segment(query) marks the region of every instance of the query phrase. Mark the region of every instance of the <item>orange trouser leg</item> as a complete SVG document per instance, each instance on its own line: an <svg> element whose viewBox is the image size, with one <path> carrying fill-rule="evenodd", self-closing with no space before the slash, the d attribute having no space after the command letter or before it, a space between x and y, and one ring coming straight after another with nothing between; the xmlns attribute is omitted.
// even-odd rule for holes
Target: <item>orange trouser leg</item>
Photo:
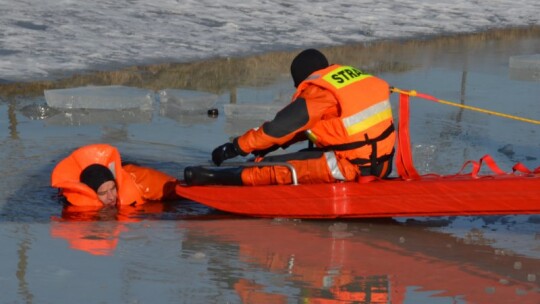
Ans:
<svg viewBox="0 0 540 304"><path fill-rule="evenodd" d="M292 160L286 161L295 168L297 175L299 184L328 183L335 181L330 172L324 155L318 158L299 160ZM260 185L283 184L292 184L292 177L290 171L287 167L279 166L269 166L265 167L247 167L242 170L242 180L244 185Z"/></svg>

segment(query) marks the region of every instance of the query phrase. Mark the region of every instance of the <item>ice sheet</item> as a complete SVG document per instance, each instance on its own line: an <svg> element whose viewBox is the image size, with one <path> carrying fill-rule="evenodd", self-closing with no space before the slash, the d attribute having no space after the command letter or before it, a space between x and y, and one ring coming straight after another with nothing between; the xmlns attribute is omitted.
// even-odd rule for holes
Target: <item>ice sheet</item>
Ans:
<svg viewBox="0 0 540 304"><path fill-rule="evenodd" d="M85 87L63 89L45 90L44 93L46 101L49 106L54 108L71 109L123 109L136 108L144 110L151 109L155 99L155 95L153 91L139 88L120 86L87 86Z"/></svg>

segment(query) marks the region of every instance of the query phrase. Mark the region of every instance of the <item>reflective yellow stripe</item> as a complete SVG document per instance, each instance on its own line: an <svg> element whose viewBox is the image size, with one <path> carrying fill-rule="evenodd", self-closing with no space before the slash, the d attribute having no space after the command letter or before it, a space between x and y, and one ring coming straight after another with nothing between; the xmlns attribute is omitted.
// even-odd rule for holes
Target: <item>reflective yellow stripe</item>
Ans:
<svg viewBox="0 0 540 304"><path fill-rule="evenodd" d="M390 103L387 99L386 101L376 104L370 107L365 110L343 119L342 120L345 127L349 136L366 130L370 128L379 123L392 118L392 113Z"/></svg>
<svg viewBox="0 0 540 304"><path fill-rule="evenodd" d="M338 68L325 75L324 75L323 79L337 89L339 89L346 86L357 82L366 78L371 77L371 75L362 73L361 71L353 67L347 66L342 67Z"/></svg>
<svg viewBox="0 0 540 304"><path fill-rule="evenodd" d="M333 151L329 151L324 153L329 169L334 179L339 180L345 180L345 178L339 168L337 159L336 158L335 154Z"/></svg>

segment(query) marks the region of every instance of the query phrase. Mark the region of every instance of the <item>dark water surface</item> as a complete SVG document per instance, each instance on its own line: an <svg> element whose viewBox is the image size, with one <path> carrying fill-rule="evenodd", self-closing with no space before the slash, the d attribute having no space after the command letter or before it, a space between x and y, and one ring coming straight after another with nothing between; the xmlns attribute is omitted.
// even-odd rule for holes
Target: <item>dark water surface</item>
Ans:
<svg viewBox="0 0 540 304"><path fill-rule="evenodd" d="M63 212L55 191L49 187L50 172L56 163L78 146L102 141L117 146L124 159L159 169L180 178L184 166L208 162L211 149L273 114L240 107L241 115L226 117L224 104L280 105L287 101L293 90L287 72L290 53L258 58L235 59L236 70L215 65L213 76L193 74L193 82L172 82L167 79L190 79L182 71L195 71L180 67L177 78L166 73L177 68L172 66L152 73L141 72L140 84L132 79L121 84L149 88L157 92L169 88L207 91L217 96L218 118L207 117L206 108L190 111L161 102L158 93L153 108L148 110L62 110L47 108L42 88L94 84L120 84L114 81L97 80L89 76L47 83L25 84L25 95L6 93L14 87L5 84L0 105L0 261L0 303L311 303L320 300L363 303L540 303L540 215L362 220L338 220L310 221L294 219L251 219L227 215L190 201L149 204L131 212L90 214ZM537 74L511 70L509 64L510 56L540 54L540 37L535 34L517 35L511 34L457 38L326 49L332 62L352 64L380 75L396 87L421 91L443 99L522 117L540 120L540 84ZM522 162L532 169L540 165L540 132L537 125L420 100L412 100L411 131L416 164L420 172L456 173L466 160L477 160L485 154L491 154L506 172L516 162ZM248 69L256 64L258 73Z"/></svg>

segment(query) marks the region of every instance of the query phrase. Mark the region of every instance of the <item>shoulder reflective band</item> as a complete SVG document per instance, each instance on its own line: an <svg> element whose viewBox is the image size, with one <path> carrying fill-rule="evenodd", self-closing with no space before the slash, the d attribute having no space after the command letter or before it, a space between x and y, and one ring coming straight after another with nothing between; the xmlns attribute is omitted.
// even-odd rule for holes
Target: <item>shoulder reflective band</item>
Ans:
<svg viewBox="0 0 540 304"><path fill-rule="evenodd" d="M392 114L390 102L387 99L374 105L360 112L348 117L341 119L347 131L348 135L352 135L366 130L375 125L379 123L392 118Z"/></svg>
<svg viewBox="0 0 540 304"><path fill-rule="evenodd" d="M343 66L332 71L324 76L323 79L329 83L333 86L338 89L351 84L359 81L366 78L371 77L371 75L362 73L361 71L353 67L347 66Z"/></svg>

